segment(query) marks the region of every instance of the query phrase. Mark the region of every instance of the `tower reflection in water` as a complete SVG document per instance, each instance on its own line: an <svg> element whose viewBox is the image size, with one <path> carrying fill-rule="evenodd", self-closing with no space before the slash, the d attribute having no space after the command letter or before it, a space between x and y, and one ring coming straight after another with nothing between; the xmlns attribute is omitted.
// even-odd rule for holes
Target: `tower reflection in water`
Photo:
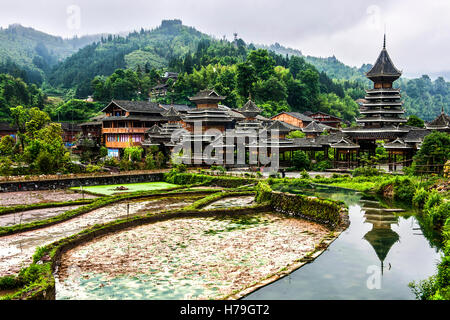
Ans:
<svg viewBox="0 0 450 320"><path fill-rule="evenodd" d="M362 200L363 205L362 209L364 212L365 222L372 224L373 226L371 230L365 234L364 239L370 243L379 259L381 263L381 272L383 275L384 267L384 260L392 247L400 238L398 234L390 228L392 224L398 224L398 217L393 213L403 211L402 209L387 209L382 207L378 201Z"/></svg>

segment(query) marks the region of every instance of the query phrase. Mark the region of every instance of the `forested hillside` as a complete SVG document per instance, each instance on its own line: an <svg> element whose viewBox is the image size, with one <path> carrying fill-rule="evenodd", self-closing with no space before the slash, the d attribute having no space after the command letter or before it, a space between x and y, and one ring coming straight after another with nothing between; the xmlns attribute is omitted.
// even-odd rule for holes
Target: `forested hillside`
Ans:
<svg viewBox="0 0 450 320"><path fill-rule="evenodd" d="M368 63L359 68L347 66L335 57L323 58L303 56L300 50L284 47L277 43L269 46L248 44L242 39L237 38L233 41L219 40L184 25L178 20L166 20L156 29L135 31L126 36L93 36L67 40L16 25L0 31L0 74L8 74L29 84L34 83L50 96L60 97L44 104L50 114L65 117L72 108L72 104L67 102L74 98L83 99L92 94L97 100L105 102L109 99L135 99L146 100L151 88L157 84L165 71L171 71L181 73L177 83L170 82L170 93L160 102L189 103L188 96L204 88L215 88L219 93L227 96L226 104L235 108L241 106L250 95L263 107L267 116L283 110L303 111L320 110L353 121L358 112L355 100L365 97L364 90L372 84L363 75L372 67ZM450 84L441 78L433 81L427 76L417 79L400 79L395 84L401 88L408 116L414 114L426 120L432 120L444 106L445 112L450 112ZM9 101L0 92L0 101ZM7 102L0 105L4 112ZM77 119L85 118L77 112ZM93 113L86 111L86 118Z"/></svg>
<svg viewBox="0 0 450 320"><path fill-rule="evenodd" d="M77 96L81 97L91 93L90 82L97 76L110 76L117 68L128 68L135 69L139 66L150 68L160 68L167 67L171 58L182 56L196 48L199 41L209 37L192 28L183 26L180 20L164 21L161 26L153 30L143 30L131 33L127 37L115 36L110 36L101 40L82 49L59 65L54 68L50 74L49 79L50 84L56 87L71 88L77 88Z"/></svg>
<svg viewBox="0 0 450 320"><path fill-rule="evenodd" d="M14 72L13 69L21 68L25 74L22 78L29 83L41 84L45 79L45 74L49 72L52 67L88 44L100 39L101 35L84 36L79 38L65 39L48 34L16 24L4 29L0 29L0 72L10 71L8 73Z"/></svg>

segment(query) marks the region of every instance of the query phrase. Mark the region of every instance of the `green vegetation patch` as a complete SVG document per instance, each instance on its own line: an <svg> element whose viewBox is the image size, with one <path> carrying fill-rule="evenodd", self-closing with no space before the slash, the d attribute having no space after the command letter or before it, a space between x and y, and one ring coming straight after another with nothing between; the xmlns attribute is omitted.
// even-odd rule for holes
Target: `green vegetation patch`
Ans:
<svg viewBox="0 0 450 320"><path fill-rule="evenodd" d="M87 191L91 193L103 195L112 195L118 193L126 193L142 191L147 191L167 189L177 187L177 185L165 182L150 182L148 183L122 184L110 185L103 185L97 186L83 187L82 190ZM82 191L80 187L75 187L70 190Z"/></svg>

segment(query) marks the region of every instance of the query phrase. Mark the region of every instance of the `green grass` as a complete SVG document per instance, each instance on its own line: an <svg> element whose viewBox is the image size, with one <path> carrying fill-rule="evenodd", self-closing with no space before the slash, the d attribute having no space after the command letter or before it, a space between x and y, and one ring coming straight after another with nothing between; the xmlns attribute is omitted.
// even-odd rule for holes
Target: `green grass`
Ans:
<svg viewBox="0 0 450 320"><path fill-rule="evenodd" d="M177 187L177 185L164 182L151 182L147 183L124 184L110 185L105 185L97 186L83 187L83 190L92 193L103 195L111 195L117 193L125 193L141 191L147 191L167 189ZM120 186L126 187L129 190L113 190ZM75 187L70 190L76 190L80 191L82 189L79 187Z"/></svg>

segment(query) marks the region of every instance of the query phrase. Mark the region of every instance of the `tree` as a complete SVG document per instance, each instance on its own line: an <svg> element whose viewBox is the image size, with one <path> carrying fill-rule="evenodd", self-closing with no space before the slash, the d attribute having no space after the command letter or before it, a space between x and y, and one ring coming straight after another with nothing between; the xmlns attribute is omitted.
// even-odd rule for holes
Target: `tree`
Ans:
<svg viewBox="0 0 450 320"><path fill-rule="evenodd" d="M296 78L301 70L303 70L305 65L305 60L302 58L297 56L293 56L290 58L289 65L289 70L293 77Z"/></svg>
<svg viewBox="0 0 450 320"><path fill-rule="evenodd" d="M274 73L275 61L269 54L267 50L259 49L250 52L247 58L247 62L251 64L255 70L256 74L259 79L266 80L270 78Z"/></svg>
<svg viewBox="0 0 450 320"><path fill-rule="evenodd" d="M132 162L141 161L142 158L143 148L138 146L133 146L135 147L131 147L125 148L124 152L124 156L123 158L129 161L134 161Z"/></svg>
<svg viewBox="0 0 450 320"><path fill-rule="evenodd" d="M0 156L12 156L14 151L15 141L11 136L4 136L0 141Z"/></svg>
<svg viewBox="0 0 450 320"><path fill-rule="evenodd" d="M240 63L237 67L237 87L239 94L243 97L247 98L252 92L253 83L257 81L256 71L255 67L250 64L246 63Z"/></svg>
<svg viewBox="0 0 450 320"><path fill-rule="evenodd" d="M408 117L408 120L406 124L407 125L415 127L423 128L424 126L424 121L415 115L412 115Z"/></svg>
<svg viewBox="0 0 450 320"><path fill-rule="evenodd" d="M25 140L26 124L26 123L28 119L28 111L22 106L18 106L10 109L12 118L12 125L17 127L18 133L18 138L19 138L22 149L23 152L25 144L24 138Z"/></svg>
<svg viewBox="0 0 450 320"><path fill-rule="evenodd" d="M295 130L297 131L293 131L289 133L286 137L288 139L303 138L307 135L305 133L299 130Z"/></svg>
<svg viewBox="0 0 450 320"><path fill-rule="evenodd" d="M307 155L304 151L298 150L300 151L294 151L293 156L292 163L296 170L309 170L311 163Z"/></svg>
<svg viewBox="0 0 450 320"><path fill-rule="evenodd" d="M288 96L286 85L282 81L278 80L275 76L271 76L268 80L258 80L254 86L255 96L255 100L260 103L271 100L271 101L280 102L285 101Z"/></svg>
<svg viewBox="0 0 450 320"><path fill-rule="evenodd" d="M418 152L414 158L415 163L418 167L415 167L415 172L419 173L423 171L435 171L432 169L442 169L446 161L450 159L450 135L444 132L439 132L435 131L430 134L426 136ZM424 164L426 166L432 166L432 167L423 169Z"/></svg>
<svg viewBox="0 0 450 320"><path fill-rule="evenodd" d="M46 112L42 111L39 109L34 107L28 110L28 120L25 124L26 134L30 139L34 139L41 129L42 129L49 124L51 120L49 116Z"/></svg>

